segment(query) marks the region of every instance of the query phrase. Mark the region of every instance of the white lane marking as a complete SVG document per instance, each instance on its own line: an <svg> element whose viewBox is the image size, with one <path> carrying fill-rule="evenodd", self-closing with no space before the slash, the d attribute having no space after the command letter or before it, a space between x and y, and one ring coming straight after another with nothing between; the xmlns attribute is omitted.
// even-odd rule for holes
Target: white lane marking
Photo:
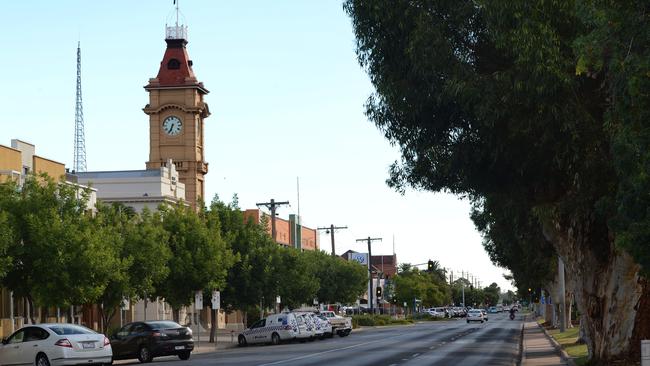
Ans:
<svg viewBox="0 0 650 366"><path fill-rule="evenodd" d="M420 353L417 353L413 355L412 358L414 358L420 355Z"/></svg>
<svg viewBox="0 0 650 366"><path fill-rule="evenodd" d="M258 366L264 366L280 364L295 361L325 354L338 351L354 348L361 346L379 342L381 341L385 341L385 339L378 339L380 340L371 341L345 347L329 350L298 357L274 362L270 363L261 364Z"/></svg>

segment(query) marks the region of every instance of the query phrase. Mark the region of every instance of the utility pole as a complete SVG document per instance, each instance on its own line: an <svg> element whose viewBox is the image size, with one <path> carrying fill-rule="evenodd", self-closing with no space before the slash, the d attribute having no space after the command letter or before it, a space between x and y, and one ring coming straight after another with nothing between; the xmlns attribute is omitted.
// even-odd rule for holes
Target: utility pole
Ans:
<svg viewBox="0 0 650 366"><path fill-rule="evenodd" d="M275 222L276 216L276 211L277 207L284 205L288 205L289 201L277 202L273 199L271 199L270 202L261 203L257 203L256 206L259 207L263 206L269 209L271 213L271 218L272 236L273 240L277 242L276 237L276 226Z"/></svg>
<svg viewBox="0 0 650 366"><path fill-rule="evenodd" d="M335 249L335 239L334 234L335 230L343 229L347 229L349 227L345 226L340 227L333 225L335 224L331 224L330 227L318 227L317 230L325 230L326 232L331 234L331 242L332 250L331 254L332 256L336 256Z"/></svg>
<svg viewBox="0 0 650 366"><path fill-rule="evenodd" d="M367 242L368 246L368 261L369 283L369 292L368 296L369 296L368 300L370 308L371 313L374 314L374 310L373 293L374 290L373 285L372 270L372 266L371 243L374 241L382 241L382 238L371 238L370 236L364 239L357 239L356 242Z"/></svg>

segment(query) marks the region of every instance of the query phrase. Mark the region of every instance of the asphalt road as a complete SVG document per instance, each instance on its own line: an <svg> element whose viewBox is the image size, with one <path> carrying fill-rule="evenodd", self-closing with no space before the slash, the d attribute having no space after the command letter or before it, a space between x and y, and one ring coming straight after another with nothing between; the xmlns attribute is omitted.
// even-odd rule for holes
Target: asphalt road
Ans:
<svg viewBox="0 0 650 366"><path fill-rule="evenodd" d="M164 357L155 359L151 365L170 366L247 365L367 365L378 366L407 365L411 366L422 365L506 365L511 366L517 362L522 322L522 317L518 315L514 321L509 320L507 313L489 315L489 322L467 324L464 319L438 322L424 322L413 325L375 328L357 332L343 338L336 336L332 339L320 340L304 343L292 343L275 346L265 345L228 349L213 353L192 355L190 361L182 361L174 357ZM125 364L138 364L137 360Z"/></svg>

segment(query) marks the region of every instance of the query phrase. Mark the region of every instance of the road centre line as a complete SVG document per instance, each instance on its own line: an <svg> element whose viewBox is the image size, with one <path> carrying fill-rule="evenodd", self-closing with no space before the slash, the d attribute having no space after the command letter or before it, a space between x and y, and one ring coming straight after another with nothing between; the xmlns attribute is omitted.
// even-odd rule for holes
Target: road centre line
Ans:
<svg viewBox="0 0 650 366"><path fill-rule="evenodd" d="M257 365L260 366L264 366L275 365L295 361L300 360L333 352L345 350L378 342L385 341L385 339L376 340L362 343L341 348L333 349L316 353L306 355L294 358L268 363Z"/></svg>

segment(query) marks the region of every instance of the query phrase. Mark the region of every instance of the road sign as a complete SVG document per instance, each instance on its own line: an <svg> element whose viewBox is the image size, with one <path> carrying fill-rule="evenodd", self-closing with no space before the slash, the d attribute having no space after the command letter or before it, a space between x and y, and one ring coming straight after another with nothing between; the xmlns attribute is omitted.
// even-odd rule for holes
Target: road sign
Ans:
<svg viewBox="0 0 650 366"><path fill-rule="evenodd" d="M281 297L278 295L276 298L276 304L280 304L281 302Z"/></svg>
<svg viewBox="0 0 650 366"><path fill-rule="evenodd" d="M202 291L195 291L195 309L197 310L201 310L203 307L203 295Z"/></svg>
<svg viewBox="0 0 650 366"><path fill-rule="evenodd" d="M368 253L350 253L350 260L355 261L363 265L368 265Z"/></svg>
<svg viewBox="0 0 650 366"><path fill-rule="evenodd" d="M220 308L220 291L213 291L212 294L212 301L211 299L212 305L212 309L215 310L219 310Z"/></svg>
<svg viewBox="0 0 650 366"><path fill-rule="evenodd" d="M130 307L130 302L128 298L123 298L121 304L121 310L123 310L128 311Z"/></svg>

